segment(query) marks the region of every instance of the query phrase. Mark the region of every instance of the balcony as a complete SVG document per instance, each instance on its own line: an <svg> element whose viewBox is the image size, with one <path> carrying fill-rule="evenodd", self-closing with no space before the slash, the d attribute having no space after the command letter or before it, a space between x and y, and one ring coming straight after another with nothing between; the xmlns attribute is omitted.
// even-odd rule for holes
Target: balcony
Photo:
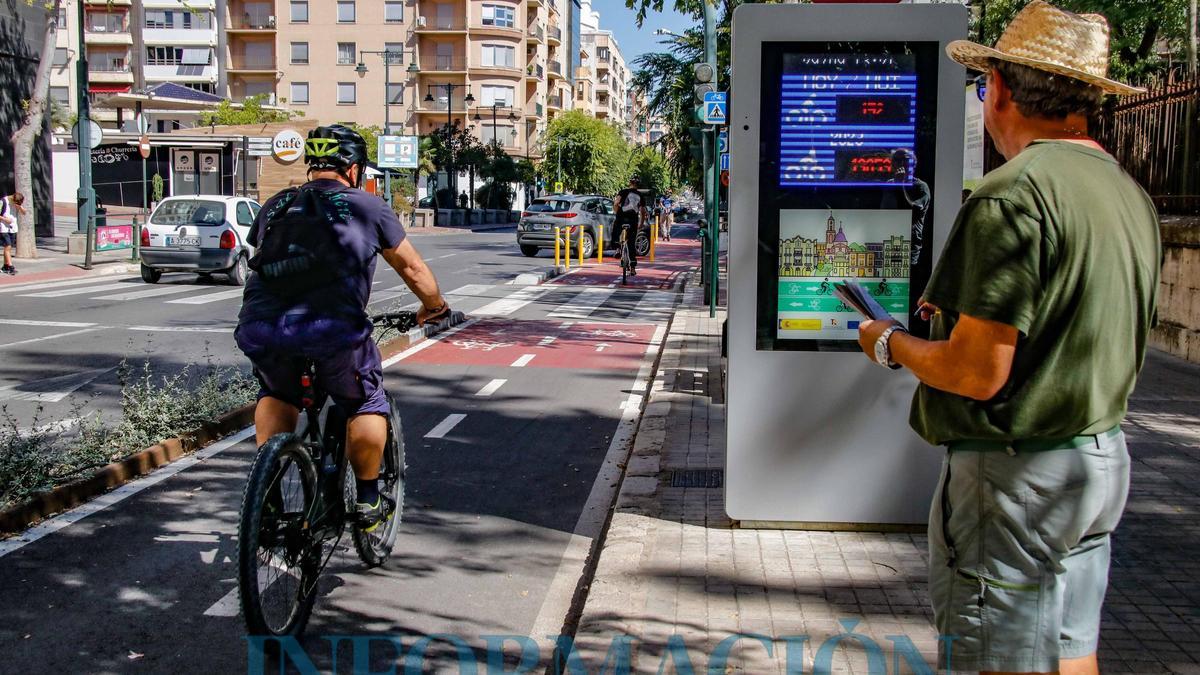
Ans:
<svg viewBox="0 0 1200 675"><path fill-rule="evenodd" d="M467 29L465 17L441 17L443 18L422 15L416 18L416 24L413 30L418 34L434 34L461 33L465 34Z"/></svg>
<svg viewBox="0 0 1200 675"><path fill-rule="evenodd" d="M234 72L249 73L275 73L277 69L274 58L259 58L236 55L233 55L228 64L228 71L232 73Z"/></svg>
<svg viewBox="0 0 1200 675"><path fill-rule="evenodd" d="M131 46L133 42L132 35L125 24L124 17L110 17L102 19L94 15L88 18L89 25L85 31L85 45L110 45Z"/></svg>
<svg viewBox="0 0 1200 675"><path fill-rule="evenodd" d="M561 79L563 77L562 70L562 66L561 62L555 61L550 61L548 70L552 80L555 78Z"/></svg>
<svg viewBox="0 0 1200 675"><path fill-rule="evenodd" d="M556 26L552 26L548 28L547 37L547 43L552 46L557 46L562 44L562 29Z"/></svg>
<svg viewBox="0 0 1200 675"><path fill-rule="evenodd" d="M544 106L540 103L533 103L531 108L531 104L527 103L524 114L526 118L540 118L544 113Z"/></svg>
<svg viewBox="0 0 1200 675"><path fill-rule="evenodd" d="M465 58L454 56L436 55L427 57L422 60L420 70L422 71L446 73L451 72L464 73L467 69Z"/></svg>
<svg viewBox="0 0 1200 675"><path fill-rule="evenodd" d="M444 97L438 98L431 102L425 100L420 96L417 100L418 107L416 113L445 113L449 111L455 114L465 114L467 103L460 97L456 97L453 101L452 108Z"/></svg>
<svg viewBox="0 0 1200 675"><path fill-rule="evenodd" d="M562 110L562 95L552 95L547 97L547 110Z"/></svg>
<svg viewBox="0 0 1200 675"><path fill-rule="evenodd" d="M539 81L543 79L545 75L545 68L539 64L530 64L526 69L526 78L529 80L535 80Z"/></svg>
<svg viewBox="0 0 1200 675"><path fill-rule="evenodd" d="M227 28L228 32L251 32L276 31L277 16L264 12L247 12L239 13L232 11Z"/></svg>
<svg viewBox="0 0 1200 675"><path fill-rule="evenodd" d="M498 25L494 23L473 23L470 28L471 32L486 35L492 35L508 37L523 35L526 33L525 29L515 24L511 26L503 25Z"/></svg>
<svg viewBox="0 0 1200 675"><path fill-rule="evenodd" d="M526 38L528 42L541 43L545 40L545 31L539 26L526 29Z"/></svg>

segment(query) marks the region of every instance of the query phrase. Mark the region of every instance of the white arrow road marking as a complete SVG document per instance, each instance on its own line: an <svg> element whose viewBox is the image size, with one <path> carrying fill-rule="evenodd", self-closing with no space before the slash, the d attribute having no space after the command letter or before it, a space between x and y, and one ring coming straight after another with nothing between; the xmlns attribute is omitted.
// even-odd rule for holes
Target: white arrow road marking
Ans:
<svg viewBox="0 0 1200 675"><path fill-rule="evenodd" d="M35 338L4 344L0 344L0 349L9 347L55 339L81 334L104 329L106 326L95 326L97 327L86 328L74 331Z"/></svg>
<svg viewBox="0 0 1200 675"><path fill-rule="evenodd" d="M610 347L613 345L606 343L597 343L595 351L597 352L601 352L605 349Z"/></svg>
<svg viewBox="0 0 1200 675"><path fill-rule="evenodd" d="M425 435L425 438L439 439L444 437L467 416L466 415L457 413L449 415L441 422Z"/></svg>
<svg viewBox="0 0 1200 675"><path fill-rule="evenodd" d="M492 395L502 386L508 381L505 379L493 379L486 385L476 393L476 396L483 397L487 397Z"/></svg>
<svg viewBox="0 0 1200 675"><path fill-rule="evenodd" d="M60 376L19 384L0 387L0 401L11 400L37 401L54 403L60 401L81 387L91 382L101 375L113 369L105 368Z"/></svg>

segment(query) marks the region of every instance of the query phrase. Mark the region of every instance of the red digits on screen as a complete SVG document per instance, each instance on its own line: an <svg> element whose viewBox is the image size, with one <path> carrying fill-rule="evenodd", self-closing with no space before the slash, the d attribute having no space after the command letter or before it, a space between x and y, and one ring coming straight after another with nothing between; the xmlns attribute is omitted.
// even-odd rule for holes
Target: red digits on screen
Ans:
<svg viewBox="0 0 1200 675"><path fill-rule="evenodd" d="M887 157L856 157L851 159L851 173L856 174L868 174L872 175L883 174L890 174L893 170L893 164L891 158Z"/></svg>
<svg viewBox="0 0 1200 675"><path fill-rule="evenodd" d="M867 100L862 102L861 109L862 114L868 116L880 116L884 111L884 102Z"/></svg>

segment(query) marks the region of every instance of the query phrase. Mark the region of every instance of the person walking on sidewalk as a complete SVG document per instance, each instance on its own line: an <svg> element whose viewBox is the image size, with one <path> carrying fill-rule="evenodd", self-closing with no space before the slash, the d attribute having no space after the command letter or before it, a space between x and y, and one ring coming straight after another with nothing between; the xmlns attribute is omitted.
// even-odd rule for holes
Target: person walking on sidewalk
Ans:
<svg viewBox="0 0 1200 675"><path fill-rule="evenodd" d="M26 212L23 206L24 196L20 193L15 193L8 197L0 197L0 247L3 251L3 266L0 271L10 275L15 275L17 271L12 263L12 255L16 245L16 238L19 227L18 216Z"/></svg>
<svg viewBox="0 0 1200 675"><path fill-rule="evenodd" d="M1101 610L1108 580L1111 534L1121 517L1129 487L1129 459L1121 427L1154 321L1160 259L1159 222L1150 198L1088 134L1087 118L1099 110L1104 94L1130 94L1140 91L1107 78L1108 24L1101 16L1073 14L1034 0L1012 20L994 49L963 40L947 46L950 57L978 72L986 130L1008 162L986 176L962 207L918 309L931 324L929 341L911 336L895 321L861 323L859 344L881 365L909 368L921 381L912 404L911 425L925 440L948 448L941 484L934 498L929 521L930 591L938 632L951 637L954 671L1096 673Z"/></svg>

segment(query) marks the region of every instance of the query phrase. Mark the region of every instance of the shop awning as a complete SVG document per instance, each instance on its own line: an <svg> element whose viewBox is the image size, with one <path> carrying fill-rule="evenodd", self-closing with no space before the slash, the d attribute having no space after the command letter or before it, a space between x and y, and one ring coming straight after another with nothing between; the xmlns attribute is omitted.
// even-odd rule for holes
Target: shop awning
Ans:
<svg viewBox="0 0 1200 675"><path fill-rule="evenodd" d="M131 91L132 85L128 84L115 84L89 83L88 88L89 93L122 93Z"/></svg>

